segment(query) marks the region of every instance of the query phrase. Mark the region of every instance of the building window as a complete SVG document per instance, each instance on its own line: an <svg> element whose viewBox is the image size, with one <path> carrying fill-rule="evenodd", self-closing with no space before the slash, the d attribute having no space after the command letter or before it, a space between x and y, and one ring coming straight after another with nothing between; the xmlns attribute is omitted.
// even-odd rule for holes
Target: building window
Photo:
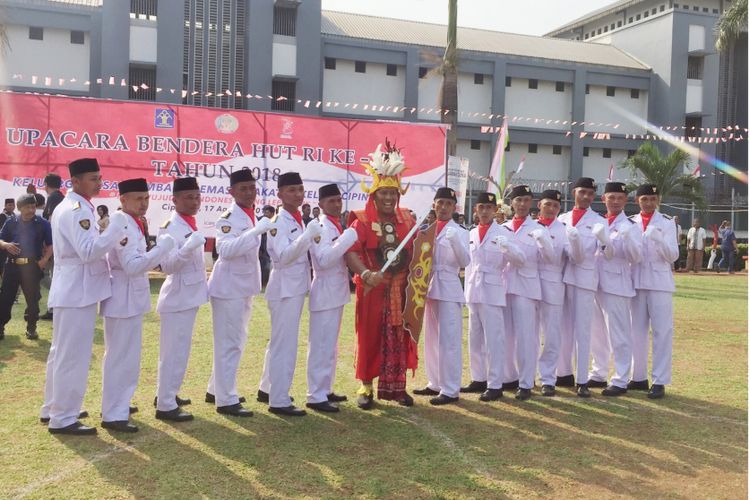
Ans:
<svg viewBox="0 0 750 500"><path fill-rule="evenodd" d="M665 10L665 5L661 5L659 10L660 12L664 12Z"/></svg>
<svg viewBox="0 0 750 500"><path fill-rule="evenodd" d="M589 147L584 147L583 150L583 155L584 157L588 157L589 155Z"/></svg>
<svg viewBox="0 0 750 500"><path fill-rule="evenodd" d="M157 20L157 0L130 0L130 18L135 19Z"/></svg>
<svg viewBox="0 0 750 500"><path fill-rule="evenodd" d="M397 76L397 65L395 64L387 64L386 67L386 72L387 76Z"/></svg>
<svg viewBox="0 0 750 500"><path fill-rule="evenodd" d="M508 76L506 76L505 79L505 86L507 87L511 87L512 85L512 78Z"/></svg>
<svg viewBox="0 0 750 500"><path fill-rule="evenodd" d="M604 148L602 151L603 158L611 158L611 156L612 152L610 148Z"/></svg>
<svg viewBox="0 0 750 500"><path fill-rule="evenodd" d="M701 80L703 76L703 57L697 56L689 56L688 59L687 78Z"/></svg>
<svg viewBox="0 0 750 500"><path fill-rule="evenodd" d="M585 89L585 94L590 94L590 85L588 84L586 84Z"/></svg>
<svg viewBox="0 0 750 500"><path fill-rule="evenodd" d="M618 28L622 26L622 20L620 20L617 22L617 26Z"/></svg>
<svg viewBox="0 0 750 500"><path fill-rule="evenodd" d="M641 18L641 14L637 14L636 17L636 21L639 21Z"/></svg>
<svg viewBox="0 0 750 500"><path fill-rule="evenodd" d="M474 76L474 84L478 85L482 85L484 81L484 75L479 73L475 73Z"/></svg>
<svg viewBox="0 0 750 500"><path fill-rule="evenodd" d="M613 30L615 29L615 23L613 23L610 25L610 29Z"/></svg>
<svg viewBox="0 0 750 500"><path fill-rule="evenodd" d="M355 61L355 72L360 73L366 73L366 62L364 61Z"/></svg>
<svg viewBox="0 0 750 500"><path fill-rule="evenodd" d="M585 40L589 38L589 34L587 32L584 36L584 38Z"/></svg>
<svg viewBox="0 0 750 500"><path fill-rule="evenodd" d="M638 99L639 97L639 89L631 89L630 92L630 97L633 99Z"/></svg>
<svg viewBox="0 0 750 500"><path fill-rule="evenodd" d="M419 67L418 75L420 79L425 78L428 71L426 67Z"/></svg>
<svg viewBox="0 0 750 500"><path fill-rule="evenodd" d="M634 19L632 16L630 18L629 16L628 23L633 23Z"/></svg>
<svg viewBox="0 0 750 500"><path fill-rule="evenodd" d="M606 89L606 95L609 97L614 97L615 95L615 87L613 86L607 86Z"/></svg>
<svg viewBox="0 0 750 500"><path fill-rule="evenodd" d="M607 26L605 26L604 29L604 33L608 32L609 31L609 27Z"/></svg>
<svg viewBox="0 0 750 500"><path fill-rule="evenodd" d="M528 144L528 153L537 153L537 144Z"/></svg>
<svg viewBox="0 0 750 500"><path fill-rule="evenodd" d="M531 89L537 89L538 87L538 80L536 79L529 79L528 82L528 88Z"/></svg>
<svg viewBox="0 0 750 500"><path fill-rule="evenodd" d="M592 39L595 35L595 31L592 31L591 34Z"/></svg>
<svg viewBox="0 0 750 500"><path fill-rule="evenodd" d="M713 8L715 9L712 9L713 14L719 14L719 9Z"/></svg>
<svg viewBox="0 0 750 500"><path fill-rule="evenodd" d="M700 11L700 7L699 6L695 6L694 5L693 10L697 12Z"/></svg>
<svg viewBox="0 0 750 500"><path fill-rule="evenodd" d="M474 139L470 140L470 149L475 150L480 150L481 148L481 141L479 140Z"/></svg>
<svg viewBox="0 0 750 500"><path fill-rule="evenodd" d="M683 9L685 10L689 10L690 7L687 5L683 5Z"/></svg>
<svg viewBox="0 0 750 500"><path fill-rule="evenodd" d="M628 150L627 153L627 158L630 158L634 156L636 152L636 150Z"/></svg>
<svg viewBox="0 0 750 500"><path fill-rule="evenodd" d="M651 12L652 15L655 15L657 13L657 9L655 8L653 8Z"/></svg>
<svg viewBox="0 0 750 500"><path fill-rule="evenodd" d="M42 27L35 27L31 26L33 27L29 27L29 39L34 40L43 40L43 35L44 31Z"/></svg>
<svg viewBox="0 0 750 500"><path fill-rule="evenodd" d="M552 150L553 155L561 155L562 153L562 146L560 145L553 145Z"/></svg>
<svg viewBox="0 0 750 500"><path fill-rule="evenodd" d="M677 9L679 8L679 4L675 3L674 2L673 6L676 10Z"/></svg>
<svg viewBox="0 0 750 500"><path fill-rule="evenodd" d="M602 28L598 28L597 31L597 35L600 35L602 32Z"/></svg>
<svg viewBox="0 0 750 500"><path fill-rule="evenodd" d="M702 117L699 116L695 117L685 117L685 137L701 137Z"/></svg>
<svg viewBox="0 0 750 500"><path fill-rule="evenodd" d="M286 7L275 5L274 7L273 22L273 34L288 36L296 36L296 17L297 9L292 7Z"/></svg>
<svg viewBox="0 0 750 500"><path fill-rule="evenodd" d="M703 9L702 9L704 13L708 13L709 12L709 8L707 7L703 7Z"/></svg>
<svg viewBox="0 0 750 500"><path fill-rule="evenodd" d="M645 11L643 15L644 18L647 18L649 15L649 11Z"/></svg>
<svg viewBox="0 0 750 500"><path fill-rule="evenodd" d="M565 83L560 81L557 81L555 84L555 90L558 92L564 92L565 90Z"/></svg>
<svg viewBox="0 0 750 500"><path fill-rule="evenodd" d="M130 65L129 68L129 76L128 99L133 100L155 101L156 97L156 66Z"/></svg>
<svg viewBox="0 0 750 500"><path fill-rule="evenodd" d="M335 58L325 57L325 69L331 70L335 70L336 68L336 60Z"/></svg>
<svg viewBox="0 0 750 500"><path fill-rule="evenodd" d="M70 43L73 44L84 44L84 33L83 31L79 31L73 30L70 34Z"/></svg>
<svg viewBox="0 0 750 500"><path fill-rule="evenodd" d="M272 92L273 100L271 106L272 110L287 111L294 111L295 97L295 88L296 84L294 81L280 80L272 80ZM282 97L285 99L278 99Z"/></svg>

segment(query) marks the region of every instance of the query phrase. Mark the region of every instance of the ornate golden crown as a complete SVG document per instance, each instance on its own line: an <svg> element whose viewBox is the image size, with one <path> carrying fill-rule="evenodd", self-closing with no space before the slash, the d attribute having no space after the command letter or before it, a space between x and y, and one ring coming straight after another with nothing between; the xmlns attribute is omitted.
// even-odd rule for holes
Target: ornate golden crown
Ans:
<svg viewBox="0 0 750 500"><path fill-rule="evenodd" d="M382 188L397 188L402 196L407 192L409 185L402 188L401 183L401 174L406 168L404 161L399 149L389 143L386 137L385 146L385 151L382 151L382 144L379 144L374 152L369 154L370 160L369 164L362 164L366 171L373 179L371 184L368 188L363 178L361 182L361 187L364 193L370 194Z"/></svg>

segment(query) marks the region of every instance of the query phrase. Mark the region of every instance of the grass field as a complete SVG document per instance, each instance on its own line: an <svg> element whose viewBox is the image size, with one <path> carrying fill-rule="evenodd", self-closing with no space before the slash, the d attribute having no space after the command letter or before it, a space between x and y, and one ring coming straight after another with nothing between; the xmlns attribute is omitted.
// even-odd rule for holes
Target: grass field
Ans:
<svg viewBox="0 0 750 500"><path fill-rule="evenodd" d="M145 322L141 379L134 400L141 410L133 418L142 431L134 435L111 434L100 428L97 437L54 437L37 421L52 323L40 323L40 341L26 341L22 321L12 320L0 345L0 497L60 498L263 497L550 497L747 498L747 276L679 275L675 299L674 382L663 401L650 401L641 392L610 400L597 395L586 401L563 389L556 398L535 397L523 403L509 397L492 404L479 403L474 394L457 404L434 409L421 397L412 409L382 402L371 412L360 411L352 401L357 384L353 377L353 306L346 307L335 390L351 398L335 416L311 413L305 418L287 419L272 415L254 399L270 322L263 298L255 302L248 347L240 369L239 387L256 416L242 420L221 416L203 401L211 360L211 311L206 305L199 314L190 363L181 396L193 398L194 422L173 425L155 420L153 412L158 344L158 316L149 313ZM85 422L98 425L101 383L102 333L99 321L85 406L92 416ZM298 402L305 400L306 313L292 394ZM422 368L409 383L410 389L425 384ZM15 318L22 317L22 306L15 306Z"/></svg>

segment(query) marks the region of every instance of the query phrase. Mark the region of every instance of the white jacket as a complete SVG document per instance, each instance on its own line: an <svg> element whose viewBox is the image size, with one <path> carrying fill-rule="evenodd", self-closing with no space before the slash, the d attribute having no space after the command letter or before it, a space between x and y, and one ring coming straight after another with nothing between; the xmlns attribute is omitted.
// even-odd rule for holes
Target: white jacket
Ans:
<svg viewBox="0 0 750 500"><path fill-rule="evenodd" d="M605 234L608 234L607 220L589 207L575 226L573 224L573 212L570 211L560 215L558 219L569 227L575 227L578 232L577 241L569 237L568 258L563 279L564 283L576 286L587 290L596 291L598 287L598 271L596 263L596 254L602 249L592 231L594 224L602 224L605 229Z"/></svg>
<svg viewBox="0 0 750 500"><path fill-rule="evenodd" d="M634 286L636 290L640 289L671 292L675 291L674 277L672 271L672 266L679 254L676 237L676 228L672 219L656 211L653 215L648 227L644 232L640 213L629 218L637 224L637 229L643 231L643 240L642 261L634 267ZM649 226L653 228L649 232ZM651 232L657 233L652 236Z"/></svg>
<svg viewBox="0 0 750 500"><path fill-rule="evenodd" d="M321 311L341 307L350 301L349 276L347 267L343 257L345 253L357 240L357 234L354 229L345 230L340 234L337 227L325 214L321 214L317 219L323 226L323 231L318 242L313 244L310 249L314 274L310 290L309 311Z"/></svg>
<svg viewBox="0 0 750 500"><path fill-rule="evenodd" d="M466 267L465 274L465 298L467 304L484 304L498 306L506 306L506 279L505 270L508 262L505 254L493 239L499 235L507 236L507 230L493 220L483 239L480 243L478 227L472 229L469 234L470 262ZM520 252L515 244L509 242L515 249L516 254Z"/></svg>
<svg viewBox="0 0 750 500"><path fill-rule="evenodd" d="M306 294L310 288L310 266L307 253L313 241L303 237L305 229L298 224L291 214L282 207L276 217L276 227L267 233L267 249L273 264L265 294L267 300L277 300Z"/></svg>
<svg viewBox="0 0 750 500"><path fill-rule="evenodd" d="M451 219L445 225L440 233L436 237L433 251L431 271L426 298L437 300L463 303L465 299L459 276L460 269L465 267L470 263L469 232ZM456 235L450 240L445 237L451 227Z"/></svg>
<svg viewBox="0 0 750 500"><path fill-rule="evenodd" d="M609 227L609 233L613 250L613 258L608 260L601 254L597 254L597 262L599 277L599 290L611 294L626 297L635 297L635 291L633 284L633 273L632 266L640 262L642 253L642 231L636 227L634 222L621 212Z"/></svg>

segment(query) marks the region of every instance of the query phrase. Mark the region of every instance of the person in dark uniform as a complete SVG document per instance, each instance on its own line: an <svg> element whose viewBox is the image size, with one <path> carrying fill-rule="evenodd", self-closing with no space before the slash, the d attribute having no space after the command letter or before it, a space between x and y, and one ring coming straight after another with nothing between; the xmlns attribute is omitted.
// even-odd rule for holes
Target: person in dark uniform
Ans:
<svg viewBox="0 0 750 500"><path fill-rule="evenodd" d="M37 339L36 324L39 316L40 284L44 269L52 254L52 236L50 223L35 214L36 200L34 194L24 194L16 201L21 214L8 219L0 231L0 246L8 255L0 287L0 339L4 337L4 328L11 318L11 310L20 284L25 297L27 305L24 318L27 323L26 337L31 340Z"/></svg>
<svg viewBox="0 0 750 500"><path fill-rule="evenodd" d="M65 197L61 191L62 181L61 177L57 174L53 173L48 173L44 179L44 188L47 194L47 198L42 215L45 220L50 221L54 210ZM45 279L44 277L41 285L49 289L53 275L54 261L52 257L47 266ZM48 307L47 312L39 317L42 320L47 320L51 321L53 318L53 310Z"/></svg>
<svg viewBox="0 0 750 500"><path fill-rule="evenodd" d="M261 242L259 250L259 258L261 266L261 276L262 286L265 287L268 282L272 265L270 257L267 250L267 234L264 233L261 237ZM276 213L276 211L274 207L270 205L265 205L262 210L263 217L270 219L274 217Z"/></svg>
<svg viewBox="0 0 750 500"><path fill-rule="evenodd" d="M0 229L8 219L15 215L14 213L16 206L15 199L11 198L6 198L4 204L4 208L2 212L0 212ZM0 250L0 275L2 274L3 264L6 262L7 254L4 250Z"/></svg>

